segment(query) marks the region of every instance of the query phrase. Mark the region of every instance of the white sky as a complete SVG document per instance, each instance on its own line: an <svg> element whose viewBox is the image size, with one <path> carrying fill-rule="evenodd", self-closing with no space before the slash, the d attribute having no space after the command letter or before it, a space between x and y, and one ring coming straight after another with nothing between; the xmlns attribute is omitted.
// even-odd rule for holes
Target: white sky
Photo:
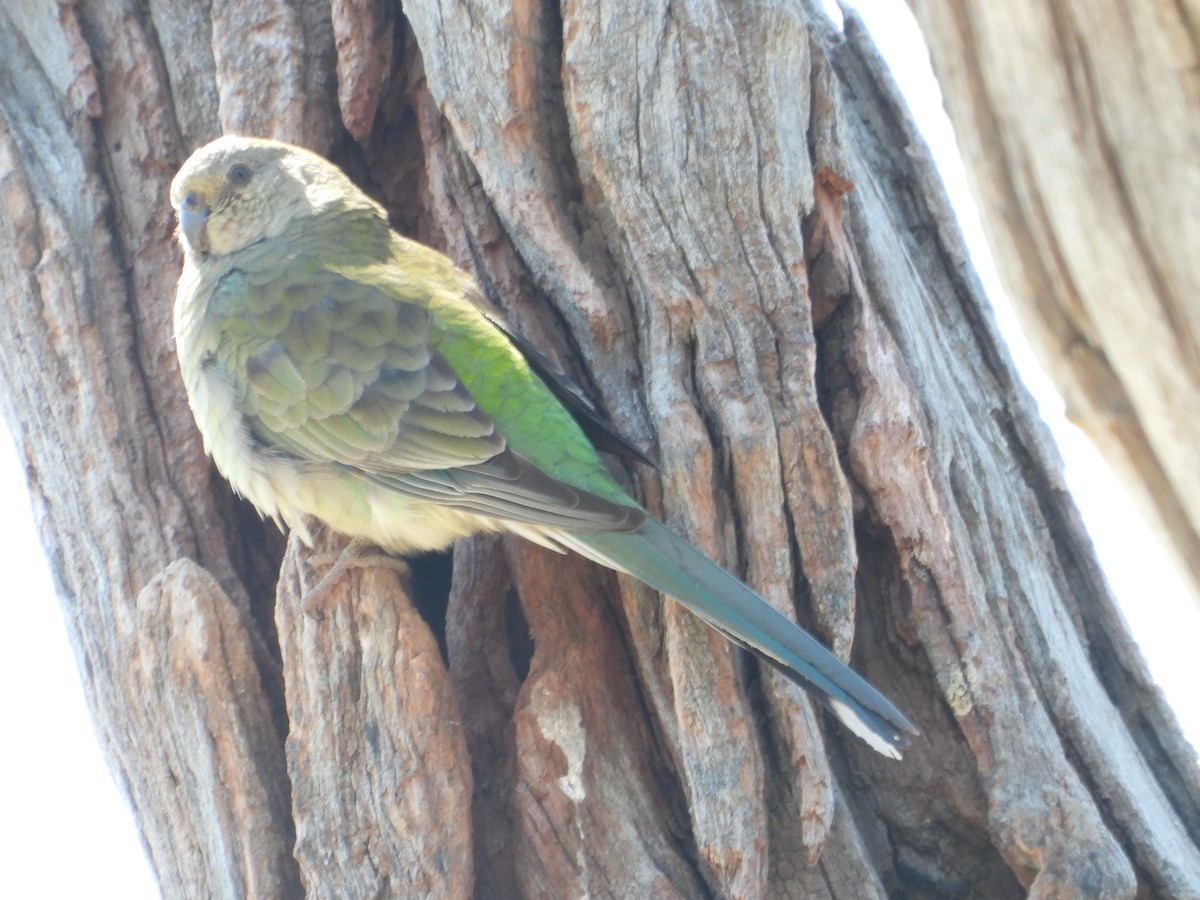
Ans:
<svg viewBox="0 0 1200 900"><path fill-rule="evenodd" d="M6 433L0 436L0 504L10 512L0 519L0 563L13 590L0 634L0 716L8 737L0 743L0 867L8 897L157 899L159 892L144 857L132 817L110 777L95 740L56 599L32 523L22 469ZM909 13L899 0L859 0L856 4L888 59L942 170L976 264L1023 378L1035 395L1065 459L1067 479L1086 520L1103 565L1149 663L1194 746L1200 746L1200 704L1195 687L1200 678L1195 648L1200 645L1200 609L1191 603L1178 576L1131 503L1086 438L1063 418L1063 406L1020 333L996 276L921 39Z"/></svg>
<svg viewBox="0 0 1200 900"><path fill-rule="evenodd" d="M0 436L0 509L0 567L10 588L0 640L0 718L6 738L0 744L0 891L12 898L119 898L130 900L160 897L157 885L143 854L133 819L100 754L51 579L33 523L22 467L6 429Z"/></svg>

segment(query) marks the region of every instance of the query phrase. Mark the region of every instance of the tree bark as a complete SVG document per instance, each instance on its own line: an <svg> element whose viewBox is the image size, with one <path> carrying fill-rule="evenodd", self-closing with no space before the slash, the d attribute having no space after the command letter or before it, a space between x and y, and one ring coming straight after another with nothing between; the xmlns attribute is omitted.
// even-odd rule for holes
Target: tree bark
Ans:
<svg viewBox="0 0 1200 900"><path fill-rule="evenodd" d="M1200 896L1200 793L1194 757L1151 680L1101 577L1047 436L1008 361L923 146L870 44L852 22L842 37L812 8L779 4L408 3L301 0L194 6L175 0L86 0L51 8L28 0L0 9L0 281L8 309L0 339L4 409L25 452L38 517L101 742L132 802L166 896L480 896ZM623 431L661 460L659 468L614 468L654 512L819 635L903 707L922 731L900 764L879 757L689 614L624 576L505 537L462 541L452 555L353 572L323 620L300 615L297 599L319 575L323 558L265 527L210 469L183 399L168 322L179 262L166 186L188 152L223 131L275 136L325 152L389 208L398 229L447 250L522 331L570 370ZM319 555L342 540L322 534Z"/></svg>
<svg viewBox="0 0 1200 900"><path fill-rule="evenodd" d="M1033 0L1002 4L954 0L911 0L924 32L1004 286L1040 359L1066 400L1068 414L1093 440L1159 532L1200 604L1200 301L1200 155L1200 6L1193 2L1118 3Z"/></svg>

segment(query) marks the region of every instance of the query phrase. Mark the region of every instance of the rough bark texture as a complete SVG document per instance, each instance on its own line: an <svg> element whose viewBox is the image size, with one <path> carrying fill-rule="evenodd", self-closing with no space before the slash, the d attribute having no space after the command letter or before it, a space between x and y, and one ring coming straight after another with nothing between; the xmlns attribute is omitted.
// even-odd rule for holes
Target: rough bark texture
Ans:
<svg viewBox="0 0 1200 900"><path fill-rule="evenodd" d="M1153 0L1135 5L1109 0L1028 0L999 4L981 0L909 0L926 38L1002 279L1041 360L1066 400L1068 415L1089 434L1163 536L1200 603L1200 250L1200 5L1193 0Z"/></svg>
<svg viewBox="0 0 1200 900"><path fill-rule="evenodd" d="M297 0L247 4L87 0L55 7L27 0L0 8L0 291L7 308L0 340L4 409L24 449L43 534L102 743L135 809L167 897L551 896L555 897L1200 896L1200 791L1195 764L1114 607L1059 474L1059 464L1000 343L921 143L862 33L833 36L817 12L787 4L644 3L406 3ZM395 224L463 262L515 325L572 370L621 428L658 457L661 468L617 470L650 508L823 637L900 703L922 730L901 764L874 755L772 672L764 672L691 616L626 578L509 538L463 542L452 556L352 574L326 618L300 616L296 599L326 561L262 525L210 470L182 396L168 323L178 262L166 184L189 151L224 130L288 138L330 155L391 209Z"/></svg>

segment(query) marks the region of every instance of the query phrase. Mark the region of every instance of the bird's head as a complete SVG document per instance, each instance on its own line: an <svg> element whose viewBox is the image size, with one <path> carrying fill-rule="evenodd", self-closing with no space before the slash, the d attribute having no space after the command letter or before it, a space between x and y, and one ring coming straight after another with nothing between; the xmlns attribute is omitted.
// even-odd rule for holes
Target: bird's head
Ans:
<svg viewBox="0 0 1200 900"><path fill-rule="evenodd" d="M292 227L333 207L355 208L381 213L376 204L359 191L337 167L308 150L281 142L226 135L195 151L172 180L170 199L178 217L180 238L187 251L201 258L226 256L262 240L281 237Z"/></svg>

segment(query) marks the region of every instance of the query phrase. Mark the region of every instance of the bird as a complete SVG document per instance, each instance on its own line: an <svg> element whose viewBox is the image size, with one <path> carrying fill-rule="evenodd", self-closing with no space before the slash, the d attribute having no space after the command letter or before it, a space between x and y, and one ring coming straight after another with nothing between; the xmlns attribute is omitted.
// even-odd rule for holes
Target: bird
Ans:
<svg viewBox="0 0 1200 900"><path fill-rule="evenodd" d="M207 453L238 495L312 546L312 518L351 538L349 549L373 545L396 556L444 549L460 538L484 532L510 532L561 552L569 550L641 581L674 600L804 688L852 732L880 753L896 760L917 730L890 700L764 599L650 515L607 471L599 450L646 461L644 453L614 430L572 381L488 307L473 278L442 253L394 232L383 207L358 188L340 168L308 149L272 140L224 135L192 153L169 188L184 259L174 309L174 335L184 386Z"/></svg>

